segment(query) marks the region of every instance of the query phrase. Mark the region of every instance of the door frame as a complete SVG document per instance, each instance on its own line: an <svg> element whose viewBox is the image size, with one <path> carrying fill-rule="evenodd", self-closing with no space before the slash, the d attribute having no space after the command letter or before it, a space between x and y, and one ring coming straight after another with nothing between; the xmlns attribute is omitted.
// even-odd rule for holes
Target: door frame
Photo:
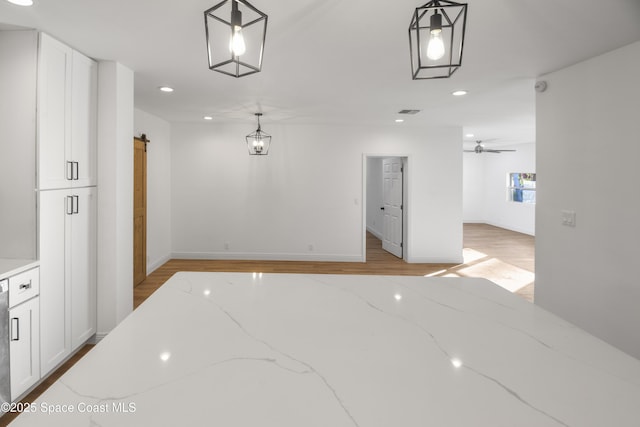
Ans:
<svg viewBox="0 0 640 427"><path fill-rule="evenodd" d="M403 260L408 263L411 258L411 246L409 243L409 239L411 227L411 217L410 213L411 209L410 184L410 171L411 155L404 153L400 154L396 153L363 153L362 160L362 201L361 205L362 209L362 226L361 233L362 241L361 245L362 257L362 262L366 262L367 204L367 166L369 158L385 158L396 157L402 159L403 175L403 211L402 215L403 225Z"/></svg>

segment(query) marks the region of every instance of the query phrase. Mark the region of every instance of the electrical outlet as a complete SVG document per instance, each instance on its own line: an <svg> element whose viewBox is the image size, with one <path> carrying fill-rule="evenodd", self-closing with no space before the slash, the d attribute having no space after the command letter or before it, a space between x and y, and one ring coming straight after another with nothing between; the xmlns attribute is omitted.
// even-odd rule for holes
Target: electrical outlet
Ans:
<svg viewBox="0 0 640 427"><path fill-rule="evenodd" d="M311 251L315 250L314 249L314 248L313 244L309 244L308 246L308 250Z"/></svg>
<svg viewBox="0 0 640 427"><path fill-rule="evenodd" d="M229 250L229 243L227 242L224 243L224 248L225 250Z"/></svg>
<svg viewBox="0 0 640 427"><path fill-rule="evenodd" d="M576 225L576 211L563 210L561 211L562 225L563 225L571 227L575 227Z"/></svg>

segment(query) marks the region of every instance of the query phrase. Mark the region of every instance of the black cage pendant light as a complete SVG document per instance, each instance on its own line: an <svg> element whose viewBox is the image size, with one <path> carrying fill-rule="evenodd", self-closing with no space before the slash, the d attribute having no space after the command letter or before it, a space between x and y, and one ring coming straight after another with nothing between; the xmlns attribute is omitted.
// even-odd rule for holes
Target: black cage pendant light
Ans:
<svg viewBox="0 0 640 427"><path fill-rule="evenodd" d="M244 0L224 0L204 12L209 69L235 77L240 77L256 73L261 71L268 16Z"/></svg>
<svg viewBox="0 0 640 427"><path fill-rule="evenodd" d="M415 10L409 29L409 36L411 56L412 74L413 79L449 78L461 65L465 33L467 10L467 4L457 3L452 1L438 0L432 0Z"/></svg>
<svg viewBox="0 0 640 427"><path fill-rule="evenodd" d="M269 150L271 140L271 136L261 130L260 119L263 113L254 113L257 118L258 124L257 130L246 136L246 140L248 149L250 155L267 155Z"/></svg>

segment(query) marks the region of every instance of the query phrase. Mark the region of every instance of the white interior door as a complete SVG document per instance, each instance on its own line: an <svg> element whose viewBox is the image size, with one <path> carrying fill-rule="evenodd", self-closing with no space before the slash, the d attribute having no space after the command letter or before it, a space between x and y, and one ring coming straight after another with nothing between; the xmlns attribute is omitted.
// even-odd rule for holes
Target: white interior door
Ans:
<svg viewBox="0 0 640 427"><path fill-rule="evenodd" d="M403 195L402 158L385 158L383 162L383 240L382 245L383 249L400 258L403 258L403 215L402 211Z"/></svg>

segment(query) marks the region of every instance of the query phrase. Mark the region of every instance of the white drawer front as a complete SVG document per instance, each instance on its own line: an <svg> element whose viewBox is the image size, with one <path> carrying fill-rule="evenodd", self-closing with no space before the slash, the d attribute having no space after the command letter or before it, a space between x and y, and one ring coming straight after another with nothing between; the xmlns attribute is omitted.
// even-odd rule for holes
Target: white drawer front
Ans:
<svg viewBox="0 0 640 427"><path fill-rule="evenodd" d="M9 308L13 307L39 294L39 268L35 268L9 278Z"/></svg>

